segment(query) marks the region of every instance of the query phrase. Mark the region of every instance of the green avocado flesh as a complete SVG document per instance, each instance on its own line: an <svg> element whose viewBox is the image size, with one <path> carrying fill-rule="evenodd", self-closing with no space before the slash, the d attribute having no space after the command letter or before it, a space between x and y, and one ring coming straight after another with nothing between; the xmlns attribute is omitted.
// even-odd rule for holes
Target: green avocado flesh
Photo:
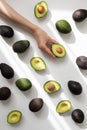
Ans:
<svg viewBox="0 0 87 130"><path fill-rule="evenodd" d="M56 92L59 91L60 87L61 89L61 85L57 82L53 80L51 80L47 81L44 85L44 89L47 93L51 94Z"/></svg>
<svg viewBox="0 0 87 130"><path fill-rule="evenodd" d="M46 65L43 59L39 57L33 57L30 61L30 63L34 70L35 69L37 71L45 70L46 69Z"/></svg>
<svg viewBox="0 0 87 130"><path fill-rule="evenodd" d="M70 110L72 106L70 101L68 100L63 100L59 102L56 108L56 112L60 113L61 114L62 114L69 111Z"/></svg>
<svg viewBox="0 0 87 130"><path fill-rule="evenodd" d="M45 16L46 16L46 15L48 11L48 4L44 1L40 1L42 2L37 3L34 8L34 13L37 18L41 18Z"/></svg>
<svg viewBox="0 0 87 130"><path fill-rule="evenodd" d="M14 110L10 112L9 113L7 117L7 122L10 124L15 124L19 122L21 120L22 114L21 112L17 110Z"/></svg>
<svg viewBox="0 0 87 130"><path fill-rule="evenodd" d="M65 56L66 55L66 51L63 45L55 43L56 44L52 44L52 53L57 57L61 58Z"/></svg>
<svg viewBox="0 0 87 130"><path fill-rule="evenodd" d="M16 81L16 85L20 90L25 91L31 88L32 86L32 84L30 80L26 78L21 78Z"/></svg>

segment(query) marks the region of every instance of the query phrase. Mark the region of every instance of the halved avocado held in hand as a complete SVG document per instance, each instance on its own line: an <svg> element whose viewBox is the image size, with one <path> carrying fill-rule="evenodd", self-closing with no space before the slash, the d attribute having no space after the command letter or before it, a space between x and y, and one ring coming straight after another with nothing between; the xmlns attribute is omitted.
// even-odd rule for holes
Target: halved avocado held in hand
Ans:
<svg viewBox="0 0 87 130"><path fill-rule="evenodd" d="M34 8L34 13L37 18L41 18L47 15L48 11L48 4L44 1L40 1L42 2L37 3Z"/></svg>
<svg viewBox="0 0 87 130"><path fill-rule="evenodd" d="M25 91L31 88L32 86L32 84L30 80L26 78L21 78L16 81L16 85L20 90Z"/></svg>
<svg viewBox="0 0 87 130"><path fill-rule="evenodd" d="M72 106L70 101L68 100L63 100L59 102L56 108L56 112L60 113L61 114L62 114L69 111L70 110Z"/></svg>
<svg viewBox="0 0 87 130"><path fill-rule="evenodd" d="M46 69L46 64L42 58L38 57L33 57L32 59L31 57L30 63L34 70L35 69L37 71L41 71Z"/></svg>
<svg viewBox="0 0 87 130"><path fill-rule="evenodd" d="M52 48L50 49L52 49L52 53L57 57L61 58L65 56L66 54L66 50L63 45L55 43L56 44L52 44Z"/></svg>
<svg viewBox="0 0 87 130"><path fill-rule="evenodd" d="M44 85L44 89L47 93L51 94L56 92L60 90L61 86L58 82L53 80L51 80L47 81Z"/></svg>
<svg viewBox="0 0 87 130"><path fill-rule="evenodd" d="M21 112L17 110L12 110L14 111L9 112L7 116L7 122L10 124L15 124L19 122L21 120L22 114Z"/></svg>

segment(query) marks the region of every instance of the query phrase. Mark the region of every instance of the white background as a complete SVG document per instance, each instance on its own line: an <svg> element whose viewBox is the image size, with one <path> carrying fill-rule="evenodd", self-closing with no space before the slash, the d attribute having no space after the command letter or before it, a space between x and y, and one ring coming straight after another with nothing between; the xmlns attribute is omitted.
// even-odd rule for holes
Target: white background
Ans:
<svg viewBox="0 0 87 130"><path fill-rule="evenodd" d="M82 1L78 0L45 0L48 4L49 10L47 16L41 19L37 19L34 15L34 6L40 1L36 0L7 0L8 3L22 15L48 32L49 35L60 43L65 46L67 53L66 57L61 59L57 59L55 60L50 57L42 52L42 51L38 49L37 43L33 37L19 26L4 18L0 18L0 25L4 24L10 26L14 29L15 33L13 38L9 39L4 38L0 37L0 63L4 62L12 66L15 72L14 79L6 80L0 73L0 86L6 86L10 88L12 92L11 98L6 101L0 102L0 129L9 130L36 130L48 130L46 129L55 130L80 130L87 129L87 80L86 82L87 76L87 70L80 70L77 66L75 62L77 57L81 55L87 56L87 18L81 23L75 23L72 18L72 14L76 9L81 8L87 9L87 0ZM30 64L30 59L34 56L39 56L43 58L47 65L46 71L39 73L33 70ZM54 79L60 83L62 87L60 91L52 95L48 95L43 89L44 83L50 79ZM13 43L22 39L26 39L30 41L30 48L24 53L19 55L13 52L12 47ZM64 19L68 21L72 28L72 32L69 34L59 34L55 27L56 20ZM15 125L9 125L7 122L7 116L8 112L15 109L17 109L21 111L23 115L21 122ZM31 99L37 97L42 97L44 101L44 105L42 109L38 113L33 113L28 109L28 105ZM77 96L72 95L68 89L67 84L68 80L75 80L81 83L83 88L83 91L81 95ZM30 79L33 85L31 89L25 92L20 91L16 86L15 81L20 77L26 77ZM72 104L72 108L70 112L60 115L56 111L56 106L58 102L62 100L62 99L66 99L70 100ZM83 123L79 125L75 123L71 118L71 113L75 108L79 108L83 110L85 115L85 119Z"/></svg>

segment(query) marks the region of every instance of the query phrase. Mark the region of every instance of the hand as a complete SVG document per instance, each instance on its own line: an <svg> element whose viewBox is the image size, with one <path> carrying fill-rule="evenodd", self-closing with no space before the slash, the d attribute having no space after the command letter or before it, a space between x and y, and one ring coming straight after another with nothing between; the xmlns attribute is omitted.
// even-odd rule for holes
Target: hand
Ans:
<svg viewBox="0 0 87 130"><path fill-rule="evenodd" d="M56 58L56 56L52 53L51 49L51 45L55 43L57 43L57 41L56 41L49 36L48 35L45 31L38 27L38 28L35 29L34 35L35 37L39 48L51 56L51 57Z"/></svg>
<svg viewBox="0 0 87 130"><path fill-rule="evenodd" d="M39 48L44 51L52 57L55 58L54 54L51 52L51 45L55 43L56 43L58 42L54 40L49 36L48 35L46 32L36 25L21 15L17 12L3 0L0 0L0 14L4 16L13 22L19 25L21 25L21 27L23 27L29 31L29 33L32 33L36 39L37 43Z"/></svg>

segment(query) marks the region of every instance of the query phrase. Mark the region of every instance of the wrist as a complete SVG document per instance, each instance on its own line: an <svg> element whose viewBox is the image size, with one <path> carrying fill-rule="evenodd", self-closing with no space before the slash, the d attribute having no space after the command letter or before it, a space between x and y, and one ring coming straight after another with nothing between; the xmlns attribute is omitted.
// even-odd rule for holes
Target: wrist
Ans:
<svg viewBox="0 0 87 130"><path fill-rule="evenodd" d="M32 31L32 35L35 37L37 37L38 33L40 29L39 27L35 25L35 27L33 27Z"/></svg>

